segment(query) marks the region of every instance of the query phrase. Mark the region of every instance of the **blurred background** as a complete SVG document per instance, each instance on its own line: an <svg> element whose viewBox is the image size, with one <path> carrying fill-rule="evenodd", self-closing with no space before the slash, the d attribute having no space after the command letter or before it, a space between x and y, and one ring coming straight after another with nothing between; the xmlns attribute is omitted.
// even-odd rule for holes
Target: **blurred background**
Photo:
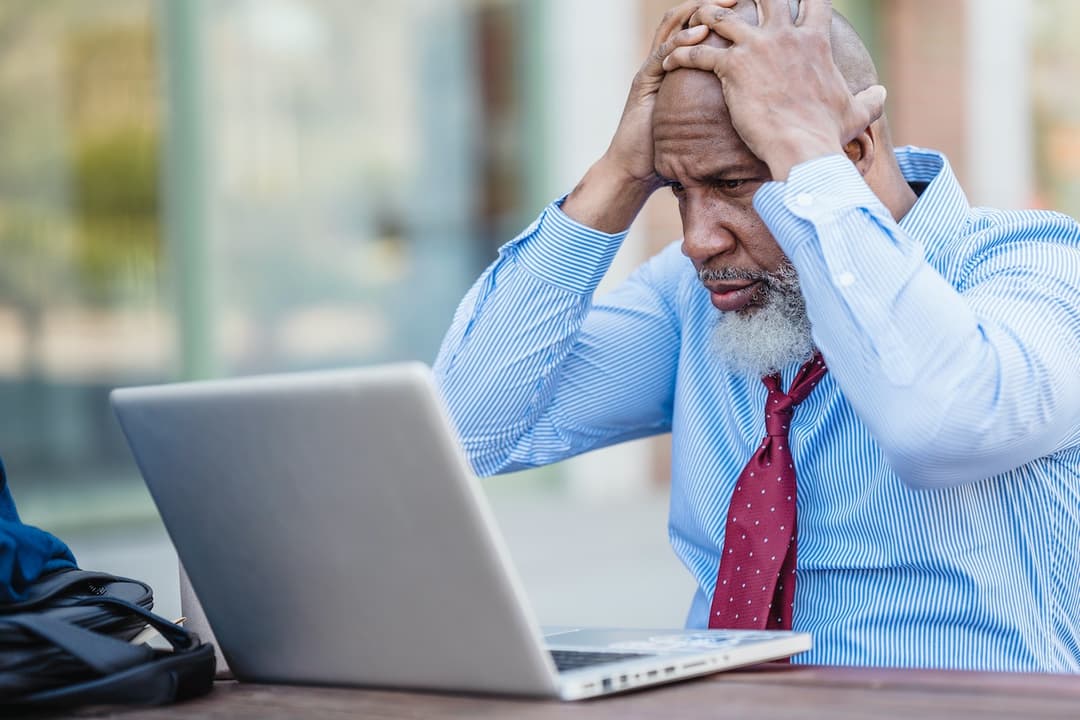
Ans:
<svg viewBox="0 0 1080 720"><path fill-rule="evenodd" d="M458 300L497 250L554 198L568 191L610 140L629 85L667 0L6 0L0 8L0 447L22 516L68 540L84 567L134 575L152 582L165 615L178 612L176 558L106 402L113 386L433 358ZM1080 44L1080 3L1070 0L837 0L871 47L888 89L895 140L945 150L975 204L1048 207L1080 216ZM542 622L680 626L693 586L666 546L667 443L658 438L597 453L551 468L483 481ZM664 193L651 200L600 292L680 233L674 205Z"/></svg>

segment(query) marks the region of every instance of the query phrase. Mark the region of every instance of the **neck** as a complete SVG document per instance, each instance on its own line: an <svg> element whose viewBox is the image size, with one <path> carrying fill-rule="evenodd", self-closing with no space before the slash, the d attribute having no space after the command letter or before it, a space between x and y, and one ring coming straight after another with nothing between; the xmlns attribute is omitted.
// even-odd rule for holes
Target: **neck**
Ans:
<svg viewBox="0 0 1080 720"><path fill-rule="evenodd" d="M886 155L889 161L884 169L882 181L875 192L884 205L889 209L894 219L898 222L909 212L916 202L918 197L906 180L895 158L895 155L891 148Z"/></svg>

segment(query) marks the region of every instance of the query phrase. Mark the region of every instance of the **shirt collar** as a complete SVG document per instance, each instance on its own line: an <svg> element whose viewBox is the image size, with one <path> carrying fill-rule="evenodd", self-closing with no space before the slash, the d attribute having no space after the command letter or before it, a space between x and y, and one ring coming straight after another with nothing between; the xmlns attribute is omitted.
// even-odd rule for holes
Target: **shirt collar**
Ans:
<svg viewBox="0 0 1080 720"><path fill-rule="evenodd" d="M970 206L965 194L944 155L935 151L910 146L896 149L895 153L900 169L908 182L924 182L929 183L912 208L898 224L909 236L921 242L928 258L933 257L955 238L960 228L969 216Z"/></svg>

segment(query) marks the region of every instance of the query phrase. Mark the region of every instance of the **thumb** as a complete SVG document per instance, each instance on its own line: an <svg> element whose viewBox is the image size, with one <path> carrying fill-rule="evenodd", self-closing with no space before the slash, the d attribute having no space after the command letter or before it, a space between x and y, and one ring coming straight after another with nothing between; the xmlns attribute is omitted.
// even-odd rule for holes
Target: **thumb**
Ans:
<svg viewBox="0 0 1080 720"><path fill-rule="evenodd" d="M883 115L887 94L886 88L882 85L873 85L858 93L854 97L856 106L866 113L866 120L860 128L855 129L856 133L861 131L871 124L875 122Z"/></svg>

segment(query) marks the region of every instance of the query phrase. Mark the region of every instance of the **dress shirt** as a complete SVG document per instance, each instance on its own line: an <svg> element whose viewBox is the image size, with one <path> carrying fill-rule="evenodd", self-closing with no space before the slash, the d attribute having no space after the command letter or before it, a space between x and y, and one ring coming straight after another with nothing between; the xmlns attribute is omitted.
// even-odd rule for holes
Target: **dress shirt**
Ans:
<svg viewBox="0 0 1080 720"><path fill-rule="evenodd" d="M795 662L1004 670L1080 672L1080 225L1064 215L1038 211L1010 212L971 207L944 157L931 151L905 147L896 153L907 181L926 184L917 202L898 224L850 162L838 154L794 167L787 181L766 183L754 196L755 208L798 271L816 343L831 371L795 414L790 443L798 474L798 567L793 628L814 634L814 648ZM717 311L675 242L602 299L592 295L626 234L605 234L580 225L561 212L558 201L501 252L460 304L435 364L436 377L475 471L484 475L542 465L625 440L671 431L673 448L669 534L673 549L698 582L686 625L705 628L723 543L726 511L737 475L763 436L765 388L759 378L728 371L710 349ZM800 364L794 362L780 373L787 388Z"/></svg>

